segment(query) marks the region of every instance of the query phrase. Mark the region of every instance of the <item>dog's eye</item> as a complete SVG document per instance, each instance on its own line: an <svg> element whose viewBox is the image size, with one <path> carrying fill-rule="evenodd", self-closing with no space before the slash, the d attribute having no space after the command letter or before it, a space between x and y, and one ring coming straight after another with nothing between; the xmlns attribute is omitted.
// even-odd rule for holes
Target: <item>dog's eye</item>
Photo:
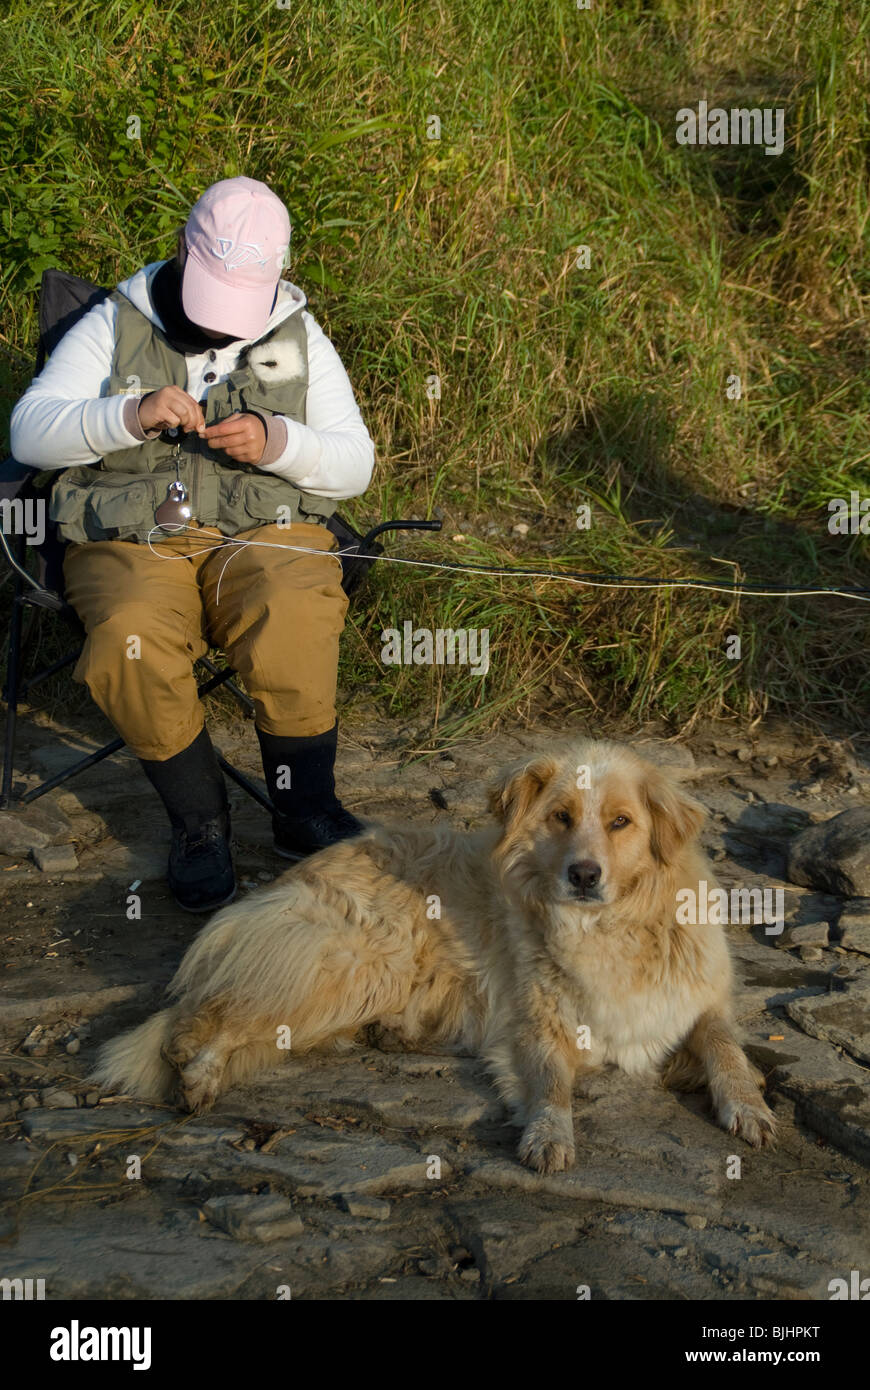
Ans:
<svg viewBox="0 0 870 1390"><path fill-rule="evenodd" d="M567 810L561 809L563 810L558 810L553 813L553 819L560 824L570 828L573 824L571 815Z"/></svg>
<svg viewBox="0 0 870 1390"><path fill-rule="evenodd" d="M630 819L624 815L618 815L611 824L611 829L619 829L631 824Z"/></svg>

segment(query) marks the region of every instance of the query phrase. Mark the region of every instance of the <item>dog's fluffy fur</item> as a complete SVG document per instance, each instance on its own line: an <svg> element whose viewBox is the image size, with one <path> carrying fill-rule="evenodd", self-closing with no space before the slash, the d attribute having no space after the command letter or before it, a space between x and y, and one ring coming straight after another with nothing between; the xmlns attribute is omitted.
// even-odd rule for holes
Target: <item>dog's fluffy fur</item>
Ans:
<svg viewBox="0 0 870 1390"><path fill-rule="evenodd" d="M157 1102L173 1099L194 1112L206 1111L220 1092L289 1055L277 1045L290 1032L291 1052L349 1045L361 1028L376 1023L413 1048L482 1054L522 1133L519 1151L522 1161L543 1172L561 1171L574 1161L571 1090L577 1071L611 1062L633 1073L663 1074L666 1083L686 1090L708 1085L718 1121L755 1146L772 1139L774 1123L731 1024L731 965L724 933L717 925L679 925L675 919L677 891L715 880L695 841L706 813L667 773L611 742L581 741L562 756L543 755L507 770L490 796L496 823L472 835L429 827L377 828L309 858L268 888L219 912L191 944L170 987L172 1005L103 1049L95 1078L104 1086Z"/></svg>

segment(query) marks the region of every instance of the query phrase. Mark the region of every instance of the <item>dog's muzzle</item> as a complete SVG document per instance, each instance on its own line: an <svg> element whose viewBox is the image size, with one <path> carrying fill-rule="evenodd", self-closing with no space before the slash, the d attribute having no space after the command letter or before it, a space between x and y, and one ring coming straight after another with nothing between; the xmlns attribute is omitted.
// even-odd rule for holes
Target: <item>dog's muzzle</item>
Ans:
<svg viewBox="0 0 870 1390"><path fill-rule="evenodd" d="M601 883L601 866L593 859L583 859L570 862L565 871L565 878L573 900L592 903L602 903L604 899Z"/></svg>

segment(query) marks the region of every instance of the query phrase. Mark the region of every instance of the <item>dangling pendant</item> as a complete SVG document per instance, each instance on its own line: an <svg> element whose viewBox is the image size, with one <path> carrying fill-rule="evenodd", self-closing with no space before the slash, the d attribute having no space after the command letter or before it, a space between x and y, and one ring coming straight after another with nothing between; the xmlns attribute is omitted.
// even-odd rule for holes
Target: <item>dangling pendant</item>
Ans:
<svg viewBox="0 0 870 1390"><path fill-rule="evenodd" d="M155 514L155 520L158 526L164 529L181 529L191 520L191 510L188 500L188 493L183 483L179 480L174 480L169 486L166 499L157 508Z"/></svg>

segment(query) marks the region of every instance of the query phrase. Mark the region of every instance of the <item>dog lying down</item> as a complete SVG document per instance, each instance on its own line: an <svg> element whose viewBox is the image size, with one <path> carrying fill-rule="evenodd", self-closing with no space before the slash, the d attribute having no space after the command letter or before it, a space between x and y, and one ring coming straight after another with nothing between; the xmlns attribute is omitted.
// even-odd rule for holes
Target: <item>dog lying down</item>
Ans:
<svg viewBox="0 0 870 1390"><path fill-rule="evenodd" d="M218 912L191 944L170 986L172 1005L102 1049L94 1079L104 1087L202 1112L224 1091L286 1057L287 1028L292 1053L348 1047L363 1026L377 1023L415 1050L470 1052L482 1056L521 1133L519 1158L542 1173L564 1170L575 1160L571 1092L577 1072L613 1062L628 1072L656 1074L678 1090L708 1086L719 1124L757 1147L773 1138L774 1118L759 1093L760 1080L737 1041L731 1020L732 972L722 927L676 923L677 891L715 878L695 842L706 812L668 775L620 744L577 740L564 754L538 756L504 772L489 797L495 823L473 834L426 826L374 827L297 865L266 889Z"/></svg>

